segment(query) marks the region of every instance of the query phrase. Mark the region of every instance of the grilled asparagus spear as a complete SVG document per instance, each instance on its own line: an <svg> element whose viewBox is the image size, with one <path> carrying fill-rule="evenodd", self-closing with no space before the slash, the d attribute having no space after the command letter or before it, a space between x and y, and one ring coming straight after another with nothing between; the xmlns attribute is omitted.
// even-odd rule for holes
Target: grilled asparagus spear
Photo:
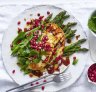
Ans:
<svg viewBox="0 0 96 92"><path fill-rule="evenodd" d="M63 11L61 12L55 16L55 18L51 21L56 24L60 27L61 27L65 19L69 17L69 15L65 15L66 13L66 11Z"/></svg>

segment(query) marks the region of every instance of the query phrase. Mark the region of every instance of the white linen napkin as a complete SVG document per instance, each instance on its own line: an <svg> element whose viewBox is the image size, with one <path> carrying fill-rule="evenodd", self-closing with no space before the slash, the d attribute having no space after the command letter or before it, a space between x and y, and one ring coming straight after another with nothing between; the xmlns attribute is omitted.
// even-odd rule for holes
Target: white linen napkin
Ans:
<svg viewBox="0 0 96 92"><path fill-rule="evenodd" d="M87 37L88 35L87 21L91 13L95 8L96 10L96 4L95 0L82 0L85 2L83 2L79 0L72 0L68 2L66 0L64 0L65 2L61 1L64 3L62 4L55 5L62 8L66 10L71 12L81 23L82 27L83 26L85 33L86 31ZM30 2L26 4L22 3L24 4L18 5L18 3L14 4L5 3L2 1L0 5L1 5L0 8L0 48L2 44L2 39L4 32L7 28L10 23L15 16L16 16L21 12L27 8L31 7L33 5L31 4L30 3ZM96 92L96 86L89 83L88 83L86 75L87 71L87 69L92 62L91 57L90 59L90 55L89 53L88 60L84 62L87 62L85 69L83 73L79 79L71 86L65 89L63 89L57 92ZM0 92L5 92L9 89L17 86L17 84L13 82L6 72L3 66L2 59L0 56ZM51 4L49 3L51 2L47 3L47 4ZM55 3L50 3L53 4ZM44 4L46 4L45 2ZM0 53L1 55L1 51Z"/></svg>

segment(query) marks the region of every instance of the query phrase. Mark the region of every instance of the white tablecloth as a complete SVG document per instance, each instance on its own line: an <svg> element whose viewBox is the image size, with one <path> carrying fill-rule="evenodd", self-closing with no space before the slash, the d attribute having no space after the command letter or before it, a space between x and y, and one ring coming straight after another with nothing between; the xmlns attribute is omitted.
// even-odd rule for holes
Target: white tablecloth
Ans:
<svg viewBox="0 0 96 92"><path fill-rule="evenodd" d="M14 17L15 17L21 12L27 8L28 8L34 5L43 4L50 4L55 5L64 9L71 12L81 23L82 26L88 37L89 39L88 32L87 22L90 15L93 10L96 9L96 0L0 0L0 48L2 44L2 38L5 30L6 32L7 30L7 28L10 23ZM91 58L90 57L90 53L87 61L84 62L87 62L85 69L83 73L77 82L75 83L71 86L65 89L60 90L59 92L96 92L96 86L89 83L88 82L86 76L87 69L88 67L92 62ZM13 82L5 71L3 65L1 56L0 57L0 92L5 92L6 90L16 86L18 85ZM1 55L1 51L0 50L0 55Z"/></svg>

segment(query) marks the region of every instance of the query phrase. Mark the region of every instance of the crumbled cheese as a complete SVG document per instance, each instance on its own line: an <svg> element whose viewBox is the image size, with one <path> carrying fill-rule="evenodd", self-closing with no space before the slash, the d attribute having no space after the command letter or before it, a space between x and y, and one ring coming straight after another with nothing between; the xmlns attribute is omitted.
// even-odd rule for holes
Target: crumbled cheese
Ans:
<svg viewBox="0 0 96 92"><path fill-rule="evenodd" d="M46 58L46 56L44 55L42 55L42 60L45 60Z"/></svg>
<svg viewBox="0 0 96 92"><path fill-rule="evenodd" d="M58 63L59 65L61 62L61 60L59 60Z"/></svg>

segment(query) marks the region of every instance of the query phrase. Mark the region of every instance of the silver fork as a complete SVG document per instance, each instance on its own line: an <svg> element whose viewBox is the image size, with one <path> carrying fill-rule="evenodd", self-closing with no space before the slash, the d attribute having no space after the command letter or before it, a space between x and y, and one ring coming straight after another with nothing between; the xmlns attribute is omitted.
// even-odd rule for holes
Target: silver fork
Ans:
<svg viewBox="0 0 96 92"><path fill-rule="evenodd" d="M30 89L35 88L42 85L52 82L58 83L62 83L61 82L69 80L72 76L71 77L71 73L65 73L67 74L64 73L60 73L62 74L58 74L50 78L49 79L48 81L43 83L32 86L29 86L22 89L20 89L20 87L23 87L21 86L19 87L11 89L5 92L7 92L23 92ZM16 91L17 88L19 88L19 89L20 90ZM47 77L49 77L48 75ZM40 80L42 80L41 78ZM34 82L36 82L35 80ZM33 83L32 81L31 83ZM14 91L14 90L15 90L15 91Z"/></svg>

